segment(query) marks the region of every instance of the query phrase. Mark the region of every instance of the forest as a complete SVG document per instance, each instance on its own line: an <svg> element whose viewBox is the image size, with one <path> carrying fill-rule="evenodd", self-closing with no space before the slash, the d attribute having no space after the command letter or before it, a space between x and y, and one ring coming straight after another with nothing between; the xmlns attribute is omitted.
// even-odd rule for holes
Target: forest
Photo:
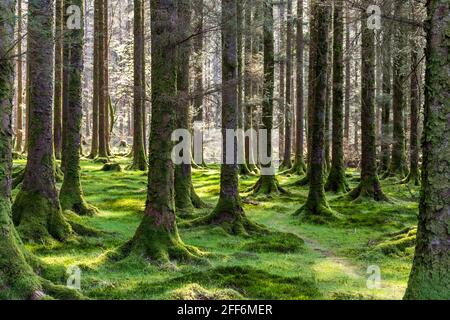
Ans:
<svg viewBox="0 0 450 320"><path fill-rule="evenodd" d="M450 300L450 1L439 0L0 0L0 300Z"/></svg>

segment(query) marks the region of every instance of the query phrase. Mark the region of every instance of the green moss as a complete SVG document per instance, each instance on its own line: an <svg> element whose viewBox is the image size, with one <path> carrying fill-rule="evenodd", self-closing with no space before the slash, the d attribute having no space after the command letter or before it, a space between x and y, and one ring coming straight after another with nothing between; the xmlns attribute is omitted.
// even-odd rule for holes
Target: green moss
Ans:
<svg viewBox="0 0 450 320"><path fill-rule="evenodd" d="M253 299L291 299L296 300L317 299L321 296L315 284L314 280L300 277L284 277L273 274L248 266L231 266L227 267L219 267L206 272L196 273L183 277L183 281L192 281L204 284L212 284L226 288L232 288L241 294L246 298Z"/></svg>
<svg viewBox="0 0 450 320"><path fill-rule="evenodd" d="M417 229L415 228L409 228L398 233L389 235L387 239L382 241L375 246L374 249L380 251L384 254L389 255L410 255L414 252L414 248L416 243L416 239Z"/></svg>
<svg viewBox="0 0 450 320"><path fill-rule="evenodd" d="M247 251L254 252L274 252L287 253L298 252L304 249L304 241L295 234L289 233L274 232L268 235L253 237L252 241L245 243L242 247L242 249Z"/></svg>
<svg viewBox="0 0 450 320"><path fill-rule="evenodd" d="M122 172L122 168L120 164L118 163L113 163L107 162L109 163L105 163L101 170L103 171L110 172Z"/></svg>
<svg viewBox="0 0 450 320"><path fill-rule="evenodd" d="M173 291L169 294L168 298L172 300L239 300L243 299L242 295L236 291L232 289L206 289L198 284L195 283L186 285L182 288L177 289Z"/></svg>
<svg viewBox="0 0 450 320"><path fill-rule="evenodd" d="M50 200L39 194L25 191L20 191L16 197L12 208L13 216L13 220L22 239L26 241L35 242L47 242L53 239L61 241L66 240L72 231L70 226L64 219L59 203L52 203Z"/></svg>

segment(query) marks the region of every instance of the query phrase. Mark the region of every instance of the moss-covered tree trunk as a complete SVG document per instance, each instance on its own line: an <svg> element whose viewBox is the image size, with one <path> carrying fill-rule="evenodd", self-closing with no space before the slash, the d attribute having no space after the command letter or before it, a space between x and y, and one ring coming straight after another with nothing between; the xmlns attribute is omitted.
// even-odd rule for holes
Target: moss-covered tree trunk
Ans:
<svg viewBox="0 0 450 320"><path fill-rule="evenodd" d="M361 165L361 181L358 187L351 191L349 195L352 199L365 198L370 198L378 201L387 200L383 192L377 175L376 156L375 118L375 36L374 31L368 28L367 24L363 23L361 34L361 55L363 58L361 64L361 124L362 128L361 141L362 146ZM366 21L369 16L365 11L361 14L362 21ZM363 3L367 6L371 3L367 0Z"/></svg>
<svg viewBox="0 0 450 320"><path fill-rule="evenodd" d="M284 134L284 153L282 165L282 168L287 169L292 169L292 162L291 158L292 150L292 48L293 26L292 4L292 0L287 0L287 17L286 40L286 75L285 79L286 83L285 88L285 93L284 118L284 123L285 127Z"/></svg>
<svg viewBox="0 0 450 320"><path fill-rule="evenodd" d="M264 22L263 26L264 52L264 76L262 122L263 126L262 129L267 130L267 141L266 148L267 156L271 158L273 154L272 137L274 106L273 108L274 96L275 68L274 41L273 28L274 24L273 11L273 6L268 0L264 5ZM254 194L268 195L277 194L281 192L285 192L280 186L276 178L274 168L272 168L274 162L270 161L267 163L263 163L262 166L261 177L254 187Z"/></svg>
<svg viewBox="0 0 450 320"><path fill-rule="evenodd" d="M94 159L98 156L99 144L99 97L100 93L99 82L99 67L100 63L99 48L99 38L100 34L99 27L99 6L97 2L100 0L95 0L94 5L94 32L93 36L94 40L93 47L94 54L93 61L93 73L92 77L93 81L93 87L92 110L92 131L91 150L89 158Z"/></svg>
<svg viewBox="0 0 450 320"><path fill-rule="evenodd" d="M393 139L391 163L389 169L384 175L384 177L393 176L399 176L401 179L408 175L406 152L405 117L404 115L406 107L406 103L405 86L408 73L407 68L407 29L401 24L395 25L394 38L393 71ZM394 16L401 16L405 11L405 4L402 2L395 3Z"/></svg>
<svg viewBox="0 0 450 320"><path fill-rule="evenodd" d="M23 74L23 61L22 38L23 34L22 9L22 0L17 0L17 38L18 36L17 45L17 102L16 125L16 129L15 146L14 150L19 153L22 152L23 132L23 82L22 78Z"/></svg>
<svg viewBox="0 0 450 320"><path fill-rule="evenodd" d="M177 69L176 56L178 39L174 36L178 30L178 23L177 4L176 0L151 1L151 35L152 57L151 63L152 71L152 118L149 148L149 165L147 199L144 217L136 232L134 238L123 248L152 260L165 261L172 259L193 259L199 254L198 250L185 245L180 238L177 227L176 218L174 179L174 164L171 158L172 149L174 145L171 139L172 132L175 128L175 124L177 108L176 85L177 80L176 75Z"/></svg>
<svg viewBox="0 0 450 320"><path fill-rule="evenodd" d="M279 39L277 39L278 43L278 50L276 59L277 59L279 73L278 77L279 82L278 95L278 115L279 137L280 146L279 147L279 154L284 156L285 144L285 107L286 71L285 49L286 45L286 5L285 1L281 1L276 3L278 7L279 17Z"/></svg>
<svg viewBox="0 0 450 320"><path fill-rule="evenodd" d="M406 294L405 299L450 299L450 187L450 170L449 155L450 133L450 100L448 76L450 71L448 31L450 30L450 9L448 1L432 0L427 3L428 21L426 28L427 34L425 96L425 115L423 145L422 189L420 205L419 224L415 256Z"/></svg>
<svg viewBox="0 0 450 320"><path fill-rule="evenodd" d="M178 96L176 118L176 128L191 131L191 116L190 107L189 84L189 59L191 52L191 41L188 39L191 34L191 11L191 7L190 0L177 0L178 20L178 29L177 34L180 44L177 51L177 94ZM192 214L194 207L201 207L203 204L198 196L195 192L192 181L192 169L191 162L175 165L175 203L178 215L187 215ZM188 158L191 159L191 154Z"/></svg>
<svg viewBox="0 0 450 320"><path fill-rule="evenodd" d="M105 128L104 131L105 135L104 135L106 154L110 157L112 154L110 148L110 133L112 130L110 124L114 122L110 120L111 116L114 116L112 112L111 99L109 92L109 45L110 41L109 32L109 0L103 0L103 42L103 61L104 74L104 96L105 100L104 109L104 124Z"/></svg>
<svg viewBox="0 0 450 320"><path fill-rule="evenodd" d="M30 74L30 116L28 150L28 158L22 187L15 199L13 207L13 220L23 238L27 240L41 241L51 237L60 240L65 240L70 232L70 228L63 218L57 192L54 171L53 137L52 122L54 47L53 36L53 2L49 0L33 0L29 2L28 45L27 50Z"/></svg>
<svg viewBox="0 0 450 320"><path fill-rule="evenodd" d="M345 23L345 53L346 51L345 60L345 106L344 117L345 115L344 124L344 147L345 153L347 156L349 151L350 137L350 117L351 95L351 62L352 54L351 56L350 23L350 10L346 4Z"/></svg>
<svg viewBox="0 0 450 320"><path fill-rule="evenodd" d="M238 68L237 49L237 0L222 0L222 18L221 22L222 30L222 134L223 138L222 153L222 159L220 183L220 193L218 202L212 213L208 216L197 219L192 222L193 225L207 224L220 225L228 232L232 234L243 234L257 232L262 230L262 228L249 220L245 214L239 192L239 166L237 162L237 143L233 134L231 138L227 134L227 129L236 132L238 125L237 102ZM227 151L233 152L233 157Z"/></svg>
<svg viewBox="0 0 450 320"><path fill-rule="evenodd" d="M144 100L144 88L143 69L145 68L144 49L144 37L142 23L143 25L143 12L142 8L144 4L143 0L134 0L134 57L133 61L134 65L134 89L133 120L134 124L133 129L133 149L132 147L133 162L129 169L145 171L147 168L147 163L144 145L144 127L142 124L146 115L143 114L145 101Z"/></svg>
<svg viewBox="0 0 450 320"><path fill-rule="evenodd" d="M391 23L387 19L383 20L384 26L382 33L382 45L383 49L382 64L382 99L381 103L382 113L381 136L381 151L379 172L385 172L389 169L391 156L391 142L392 138L391 129L391 116L392 98L391 94L392 90L392 37ZM385 6L385 10L390 11L391 4Z"/></svg>
<svg viewBox="0 0 450 320"><path fill-rule="evenodd" d="M106 122L107 117L106 113L107 103L108 103L106 94L107 90L105 80L105 50L106 52L105 43L106 45L105 36L105 20L104 16L105 12L105 7L104 2L107 0L95 0L95 9L98 14L98 47L99 45L98 54L98 75L99 97L98 107L99 113L99 128L98 132L99 138L99 143L98 156L101 158L108 158L108 154L106 138L106 133L107 129Z"/></svg>
<svg viewBox="0 0 450 320"><path fill-rule="evenodd" d="M54 108L53 127L55 156L57 159L61 159L62 143L62 93L63 76L62 72L63 52L63 45L62 47L63 39L63 0L55 0L55 54L54 61L55 65L54 80Z"/></svg>
<svg viewBox="0 0 450 320"><path fill-rule="evenodd" d="M344 110L344 63L343 36L344 32L343 15L343 0L335 0L334 5L333 34L333 81L332 110L333 114L332 119L333 123L332 130L332 159L331 168L325 188L328 191L332 191L338 193L343 193L347 192L349 188L345 178L344 155L344 141L343 136L344 130L343 126Z"/></svg>
<svg viewBox="0 0 450 320"><path fill-rule="evenodd" d="M11 153L12 145L12 113L14 85L14 60L12 56L14 43L15 4L15 0L4 0L0 2L0 12L2 12L2 19L0 19L0 69L0 231L0 299L29 299L37 295L41 288L37 277L28 264L22 251L22 245L20 241L11 219L11 186L12 180L11 176L12 162L12 157Z"/></svg>
<svg viewBox="0 0 450 320"><path fill-rule="evenodd" d="M297 0L297 21L296 28L297 26L296 45L296 121L296 139L295 158L292 170L291 172L302 176L305 173L306 167L304 159L304 127L305 123L304 98L304 65L303 61L304 49L303 21L303 0Z"/></svg>
<svg viewBox="0 0 450 320"><path fill-rule="evenodd" d="M420 184L419 161L419 147L418 138L419 124L420 98L419 75L421 69L418 59L417 47L412 40L411 42L411 65L410 88L410 170L408 176L401 182L406 183L411 183L417 186Z"/></svg>
<svg viewBox="0 0 450 320"><path fill-rule="evenodd" d="M69 29L65 30L65 38L69 42L64 45L67 45L70 51L70 61L68 61L69 70L68 81L68 89L69 93L67 107L63 112L64 134L63 156L64 160L64 180L61 188L59 197L62 209L67 210L71 210L80 215L92 215L96 212L95 208L85 202L83 195L80 178L80 151L81 143L82 111L82 85L81 80L83 69L83 41L84 29L82 24L81 29ZM69 0L64 2L64 12L67 12L67 8L73 5L83 8L83 0Z"/></svg>
<svg viewBox="0 0 450 320"><path fill-rule="evenodd" d="M311 152L309 174L309 182L310 184L308 198L306 202L295 214L302 219L309 219L313 221L332 219L336 217L334 212L330 208L326 199L324 188L325 164L325 155L324 151L325 135L325 119L327 76L326 72L328 57L328 44L327 42L331 9L329 4L325 1L317 1L312 4L311 11L312 24L315 29L311 35L311 39L310 46L316 47L313 63L313 72L314 78L310 79L314 84L314 107L309 117L312 121L311 130Z"/></svg>

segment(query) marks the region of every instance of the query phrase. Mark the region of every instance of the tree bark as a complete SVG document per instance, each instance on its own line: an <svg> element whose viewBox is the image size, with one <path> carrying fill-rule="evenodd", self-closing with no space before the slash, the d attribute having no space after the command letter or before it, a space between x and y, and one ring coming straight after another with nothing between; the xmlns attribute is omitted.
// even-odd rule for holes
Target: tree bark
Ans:
<svg viewBox="0 0 450 320"><path fill-rule="evenodd" d="M70 51L70 61L67 63L69 67L68 81L68 100L67 107L63 112L64 134L63 156L64 160L64 178L59 197L62 209L69 210L81 215L92 215L96 213L96 209L84 201L80 178L80 158L82 118L83 117L82 106L82 83L83 61L83 46L84 26L80 29L65 29L65 38L69 42L65 44ZM78 6L81 10L83 16L83 0L66 0L64 3L64 12L67 13L67 8L73 5Z"/></svg>
<svg viewBox="0 0 450 320"><path fill-rule="evenodd" d="M344 131L343 123L344 113L344 59L343 36L344 32L343 15L343 0L334 0L333 39L333 83L332 110L333 114L332 119L333 123L332 132L332 160L330 173L325 188L328 191L332 191L336 193L346 193L349 189L345 176L344 155L344 139L343 135Z"/></svg>
<svg viewBox="0 0 450 320"><path fill-rule="evenodd" d="M133 157L133 162L129 169L134 170L139 170L143 171L147 170L147 163L144 145L144 127L143 123L145 118L144 111L144 107L145 103L144 98L144 86L143 69L145 69L144 50L144 37L142 24L143 24L142 8L144 5L143 0L134 0L134 57L133 61L134 65L134 90L133 119L134 123L133 130L133 147L132 151Z"/></svg>
<svg viewBox="0 0 450 320"><path fill-rule="evenodd" d="M310 46L315 47L312 61L313 65L313 73L314 77L309 79L314 85L314 106L313 111L309 118L312 120L311 131L311 150L309 176L309 192L307 202L294 214L302 220L309 220L313 222L322 222L326 220L332 220L336 218L335 212L331 210L326 199L324 188L325 162L324 143L325 145L325 118L327 77L326 73L328 57L328 43L327 43L331 10L329 4L325 1L317 1L312 4L311 10L312 28Z"/></svg>
<svg viewBox="0 0 450 320"><path fill-rule="evenodd" d="M306 166L304 159L304 144L305 136L304 138L305 122L304 97L304 65L303 61L304 51L303 18L303 0L297 0L297 25L296 48L296 125L296 138L295 159L292 172L301 175L305 174Z"/></svg>
<svg viewBox="0 0 450 320"><path fill-rule="evenodd" d="M177 51L177 87L178 101L176 119L176 128L191 131L191 126L192 120L190 110L189 81L189 59L191 52L191 41L188 40L191 33L190 27L191 23L190 15L191 5L190 0L178 0L178 29L177 36L180 44ZM194 207L201 207L204 205L198 196L195 192L192 181L192 167L191 162L175 165L175 203L178 215L188 215L192 214ZM193 157L189 155L190 160Z"/></svg>
<svg viewBox="0 0 450 320"><path fill-rule="evenodd" d="M285 140L284 145L284 155L282 164L282 168L291 170L292 166L291 156L292 150L292 92L292 47L293 22L292 9L292 0L287 0L287 17L286 40L286 75L285 79L286 83L285 102L284 107L284 122L285 126L284 135Z"/></svg>
<svg viewBox="0 0 450 320"><path fill-rule="evenodd" d="M408 175L408 170L407 166L406 153L405 116L404 115L406 102L405 91L405 86L407 71L407 53L405 50L407 46L407 37L405 27L401 25L395 27L394 37L395 49L393 63L393 142L391 163L388 172L384 173L384 177L393 176L399 176L401 179ZM401 16L404 12L404 3L399 2L395 4L395 16Z"/></svg>
<svg viewBox="0 0 450 320"><path fill-rule="evenodd" d="M17 52L18 57L17 60L17 104L16 123L16 127L15 152L22 152L23 132L23 82L22 78L23 74L23 58L22 45L23 27L22 18L23 20L22 11L22 0L18 0L17 3L18 8L17 15L17 35L18 33Z"/></svg>
<svg viewBox="0 0 450 320"><path fill-rule="evenodd" d="M391 152L391 126L390 119L391 121L392 98L391 94L392 90L392 86L391 82L392 76L392 38L391 34L392 32L390 23L386 18L383 22L385 25L382 34L383 57L382 62L383 73L382 78L382 114L381 137L381 161L379 169L379 172L385 172L389 169ZM385 10L390 12L391 4L387 4Z"/></svg>
<svg viewBox="0 0 450 320"><path fill-rule="evenodd" d="M361 141L362 146L361 165L361 181L358 187L351 191L349 195L352 199L361 199L366 197L379 201L387 200L381 188L377 174L376 157L375 117L375 42L374 31L369 29L364 22L362 25L361 37L362 41L361 46L361 57L363 57L361 65L361 124L362 128ZM366 21L369 16L365 11L361 16L362 21ZM370 5L369 0L364 1L366 7Z"/></svg>
<svg viewBox="0 0 450 320"><path fill-rule="evenodd" d="M24 240L37 241L45 241L52 237L58 240L65 240L70 232L70 228L63 218L56 188L54 165L52 117L54 49L53 34L53 2L49 0L33 0L29 2L28 45L29 78L30 92L30 118L33 119L29 124L28 158L22 187L15 199L13 207L13 220Z"/></svg>
<svg viewBox="0 0 450 320"><path fill-rule="evenodd" d="M94 44L93 77L93 97L92 104L93 102L92 111L92 129L91 152L89 158L94 159L98 156L99 144L99 111L100 89L99 85L100 61L100 26L99 22L100 18L100 0L94 0L94 36Z"/></svg>
<svg viewBox="0 0 450 320"><path fill-rule="evenodd" d="M183 260L196 259L200 253L197 249L184 244L179 235L176 220L174 191L174 165L171 158L173 144L171 140L172 132L175 128L175 122L177 106L176 91L176 62L177 40L174 36L178 30L178 18L175 0L151 1L151 15L152 77L151 81L152 89L152 118L149 148L149 165L147 199L144 217L132 240L124 246L124 253L132 252L153 260L167 262L172 259Z"/></svg>
<svg viewBox="0 0 450 320"><path fill-rule="evenodd" d="M62 115L63 97L62 99L63 91L63 26L64 22L63 17L64 17L63 8L63 0L55 0L55 54L54 91L54 109L53 124L54 146L56 159L61 159L62 143Z"/></svg>
<svg viewBox="0 0 450 320"><path fill-rule="evenodd" d="M450 27L449 15L450 11L448 1L432 0L427 2L428 22L426 30L427 34L425 96L425 113L423 147L422 188L416 249L411 273L405 297L407 299L415 299L434 300L439 299L446 300L450 299L450 238L449 234L450 216L450 169L449 160L450 120L449 88L448 75L450 71L449 66L449 52L448 31Z"/></svg>
<svg viewBox="0 0 450 320"><path fill-rule="evenodd" d="M11 220L11 186L12 180L11 176L12 164L12 116L14 81L14 70L13 57L8 54L14 46L15 0L4 0L0 2L0 12L2 12L2 18L0 22L0 61L0 178L0 231L0 244L0 274L2 275L0 281L0 299L30 299L42 290L37 276L32 270L25 258L21 242Z"/></svg>
<svg viewBox="0 0 450 320"><path fill-rule="evenodd" d="M408 175L402 183L411 183L417 186L421 185L420 184L419 161L419 146L418 137L419 123L420 99L419 74L420 70L420 64L418 60L418 49L413 40L411 42L411 66L410 89L410 170Z"/></svg>
<svg viewBox="0 0 450 320"><path fill-rule="evenodd" d="M273 6L269 1L264 4L264 23L263 27L264 49L264 76L262 121L263 125L262 129L267 130L267 138L266 151L268 157L272 157L273 151L272 138L274 102L275 63L273 25L274 27ZM254 194L268 195L281 193L286 193L280 186L276 178L272 160L268 163L262 165L262 174L259 180L256 184L253 189ZM273 173L269 172L273 169Z"/></svg>

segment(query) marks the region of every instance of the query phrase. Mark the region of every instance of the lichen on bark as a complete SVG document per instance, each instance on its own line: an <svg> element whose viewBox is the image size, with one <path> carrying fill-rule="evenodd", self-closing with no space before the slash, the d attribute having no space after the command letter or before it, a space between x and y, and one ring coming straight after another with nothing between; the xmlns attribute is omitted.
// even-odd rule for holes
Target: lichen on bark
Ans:
<svg viewBox="0 0 450 320"><path fill-rule="evenodd" d="M423 146L422 188L420 204L419 223L415 255L405 299L419 300L436 299L446 300L450 299L450 167L449 163L450 155L449 149L450 139L450 100L448 76L450 71L449 56L450 45L448 39L450 27L450 9L448 1L432 0L427 3L428 18L426 22L427 41L426 56L425 107Z"/></svg>

